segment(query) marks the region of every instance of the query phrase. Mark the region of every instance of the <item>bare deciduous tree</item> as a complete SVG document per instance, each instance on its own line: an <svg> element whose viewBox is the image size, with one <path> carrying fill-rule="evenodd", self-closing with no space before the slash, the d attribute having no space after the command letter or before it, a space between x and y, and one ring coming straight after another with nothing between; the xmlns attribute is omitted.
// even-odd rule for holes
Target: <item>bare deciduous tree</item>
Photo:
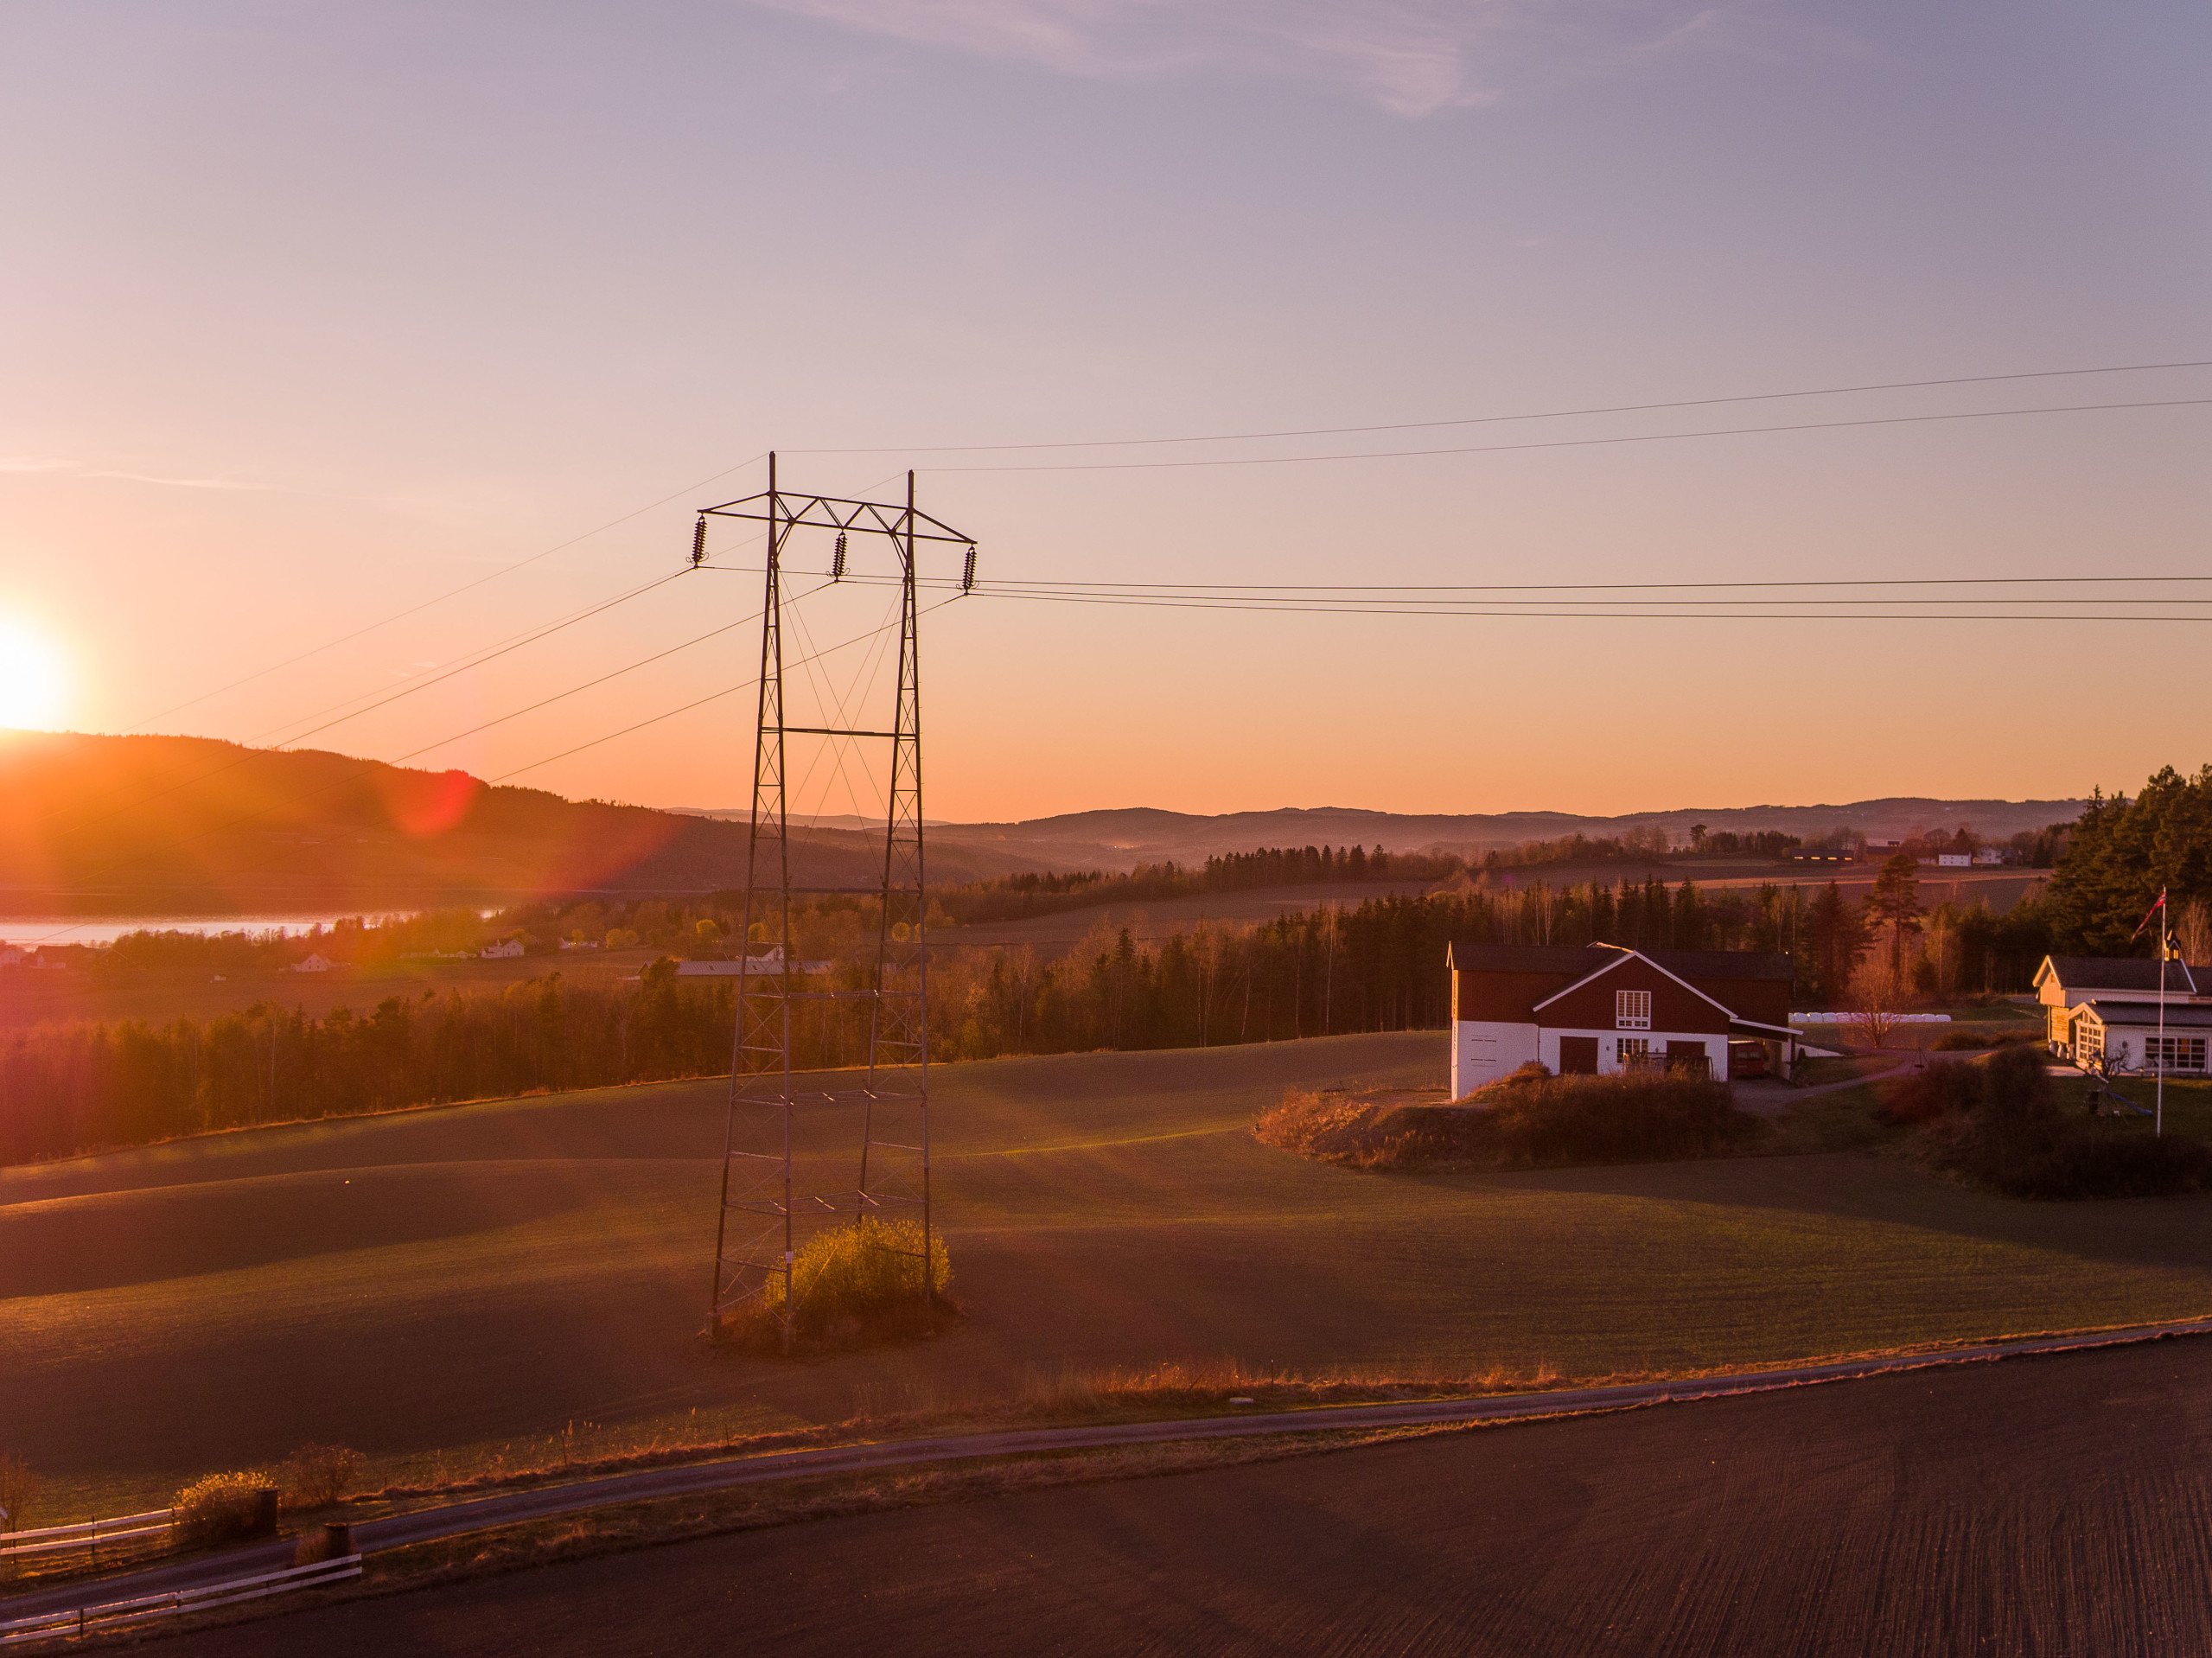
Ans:
<svg viewBox="0 0 2212 1658"><path fill-rule="evenodd" d="M1854 1023L1871 1047L1882 1048L1909 1000L1909 978L1898 971L1891 960L1876 952L1861 963L1852 975L1846 1001Z"/></svg>
<svg viewBox="0 0 2212 1658"><path fill-rule="evenodd" d="M2174 921L2173 936L2185 962L2201 964L2212 960L2212 909L2202 898L2191 898L2182 906Z"/></svg>

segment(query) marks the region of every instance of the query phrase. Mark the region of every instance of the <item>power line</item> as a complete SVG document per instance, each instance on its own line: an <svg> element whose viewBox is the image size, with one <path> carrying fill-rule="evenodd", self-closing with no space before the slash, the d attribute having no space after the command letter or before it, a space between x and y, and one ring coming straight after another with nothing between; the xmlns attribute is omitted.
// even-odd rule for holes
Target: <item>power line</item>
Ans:
<svg viewBox="0 0 2212 1658"><path fill-rule="evenodd" d="M390 767L392 762L378 761L305 792L241 816L133 854L137 856L175 850L213 835L239 828L284 807L298 806L322 794L360 781ZM758 685L757 676L612 732L486 781L494 784L627 735ZM887 622L799 660L810 662L865 641L898 623ZM28 942L36 945L79 929L73 927L61 929ZM928 609L940 609L953 600L947 600ZM114 867L121 859L95 868Z"/></svg>
<svg viewBox="0 0 2212 1658"><path fill-rule="evenodd" d="M1316 455L1246 456L1163 461L1096 462L1011 465L938 467L928 469L937 474L1166 469L1285 465L1392 458L1427 457L1632 444L1748 435L1788 433L2028 416L2212 405L2212 397L1902 416L1871 417L1835 421L1531 442L1520 443L1346 452Z"/></svg>
<svg viewBox="0 0 2212 1658"><path fill-rule="evenodd" d="M622 729L488 780L495 784L660 723L731 694L758 686L758 676ZM799 660L810 662L864 641L899 623L894 621ZM942 601L919 612L917 619L958 601L957 597Z"/></svg>
<svg viewBox="0 0 2212 1658"><path fill-rule="evenodd" d="M1005 452L1268 440L1293 437L1351 435L1673 410L1769 401L2064 378L2212 367L2212 360L2204 360L2011 373L1835 386L1666 401L1386 424L1169 437L986 444L932 445L790 450L786 453L828 456L889 453L940 453Z"/></svg>
<svg viewBox="0 0 2212 1658"><path fill-rule="evenodd" d="M2060 614L2047 612L1968 613L1927 610L1880 613L1807 609L1784 611L1560 609L1506 609L1438 606L1418 609L1377 604L1295 603L1270 603L1247 600L1209 600L1185 597L996 592L979 587L972 596L1043 603L1269 614L1486 618L1623 619L1653 621L1862 621L2212 623L2212 615L2172 615Z"/></svg>
<svg viewBox="0 0 2212 1658"><path fill-rule="evenodd" d="M245 764L266 754L282 751L292 743L331 729L490 661L615 607L690 572L688 566L525 635L516 636L496 648L437 676L412 682L378 701L290 737L271 749L246 749L233 759L75 825L80 831L127 813ZM35 821L42 824L65 813L67 807L58 807Z"/></svg>
<svg viewBox="0 0 2212 1658"><path fill-rule="evenodd" d="M765 451L744 462L722 469L707 477L563 542L288 658L181 703L123 729L128 733L335 647L354 640L537 563L663 506L692 494L720 478L755 463L766 455Z"/></svg>
<svg viewBox="0 0 2212 1658"><path fill-rule="evenodd" d="M1574 616L1728 620L1732 619L2164 621L2212 620L2174 609L2212 607L2212 595L2011 595L1975 590L2046 583L2202 583L2212 577L1979 577L1755 582L1390 585L1223 583L1220 584L996 581L966 590L968 596L1038 602L1290 614L1515 617ZM1957 608L1972 603L2011 607L1999 613L1965 613ZM847 575L846 584L878 584L890 578ZM917 578L942 590L960 586L950 578ZM1695 598L1639 597L1641 593L1698 592ZM1712 596L1729 590L1757 592L1751 599ZM1947 590L1932 595L1889 590L1929 587ZM2140 614L2148 604L2164 607L2160 614ZM1585 592L1608 596L1585 599L1563 596ZM1546 596L1527 599L1497 596L1521 593ZM2136 607L2126 612L2084 607ZM1788 608L1754 613L1761 604Z"/></svg>

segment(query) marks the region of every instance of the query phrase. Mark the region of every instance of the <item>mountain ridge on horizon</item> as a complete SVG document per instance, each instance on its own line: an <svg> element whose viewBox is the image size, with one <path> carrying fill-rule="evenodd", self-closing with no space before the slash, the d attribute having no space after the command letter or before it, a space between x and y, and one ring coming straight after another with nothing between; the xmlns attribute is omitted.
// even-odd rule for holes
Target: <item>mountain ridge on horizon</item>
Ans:
<svg viewBox="0 0 2212 1658"><path fill-rule="evenodd" d="M210 737L14 732L0 735L0 910L48 902L162 907L187 900L241 909L316 902L359 908L406 907L543 891L702 891L742 885L747 858L746 813L668 809L561 797L548 791L487 783L460 770L426 771L316 749L258 749ZM948 886L1024 873L1108 870L1171 861L1186 866L1266 845L1381 845L1390 851L1447 851L1463 856L1578 832L1597 837L1656 823L1679 841L1699 821L1715 830L1779 829L1812 839L1842 826L1878 840L1967 822L1993 839L2078 817L2081 801L1952 800L1899 796L1837 805L1684 809L1605 817L1550 812L1408 815L1351 807L1294 807L1207 815L1155 807L1102 808L1012 822L956 823L928 819L932 885ZM872 819L800 817L791 822L794 880L867 886L881 873L881 828Z"/></svg>
<svg viewBox="0 0 2212 1658"><path fill-rule="evenodd" d="M1903 839L1916 830L1969 826L1992 839L2077 819L2085 800L1954 800L1906 795L1798 807L1686 807L1608 816L1546 811L1480 813L1402 813L1355 807L1284 807L1203 815L1150 807L1090 809L1027 819L966 822L930 818L926 824L935 843L976 854L995 846L1035 864L1061 868L1126 870L1139 863L1202 863L1205 858L1280 844L1380 845L1389 851L1450 851L1466 857L1579 832L1596 838L1655 825L1682 839L1699 822L1716 831L1777 830L1812 840L1837 829L1856 829L1872 840ZM698 812L721 820L743 822L747 813L735 808ZM860 827L858 819L822 819L823 826Z"/></svg>

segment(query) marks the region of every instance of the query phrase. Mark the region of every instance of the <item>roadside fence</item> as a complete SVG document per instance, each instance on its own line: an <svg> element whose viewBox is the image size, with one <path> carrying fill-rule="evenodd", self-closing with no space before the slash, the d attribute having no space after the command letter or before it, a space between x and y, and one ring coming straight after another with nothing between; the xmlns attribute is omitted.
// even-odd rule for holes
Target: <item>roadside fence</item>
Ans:
<svg viewBox="0 0 2212 1658"><path fill-rule="evenodd" d="M144 1540L169 1530L174 1510L165 1508L137 1515L94 1520L73 1525L0 1533L0 1560L81 1549L90 1550L96 1563L102 1544L113 1545L130 1540Z"/></svg>
<svg viewBox="0 0 2212 1658"><path fill-rule="evenodd" d="M155 1618L177 1616L360 1578L362 1572L360 1553L270 1573L0 1623L0 1645L71 1637L115 1629Z"/></svg>

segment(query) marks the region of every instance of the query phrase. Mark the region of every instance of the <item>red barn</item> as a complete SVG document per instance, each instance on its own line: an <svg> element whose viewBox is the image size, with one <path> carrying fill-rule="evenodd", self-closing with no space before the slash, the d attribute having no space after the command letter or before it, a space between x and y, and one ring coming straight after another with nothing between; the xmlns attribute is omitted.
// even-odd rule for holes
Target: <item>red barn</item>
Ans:
<svg viewBox="0 0 2212 1658"><path fill-rule="evenodd" d="M1533 1060L1557 1074L1610 1075L1630 1069L1667 1068L1728 1079L1731 1041L1759 1043L1772 1071L1782 1072L1794 1059L1797 1038L1788 1023L1792 962L1786 954L1747 952L1641 950L1601 944L1583 948L1454 943L1448 949L1452 1006L1451 1094L1456 1100Z"/></svg>

